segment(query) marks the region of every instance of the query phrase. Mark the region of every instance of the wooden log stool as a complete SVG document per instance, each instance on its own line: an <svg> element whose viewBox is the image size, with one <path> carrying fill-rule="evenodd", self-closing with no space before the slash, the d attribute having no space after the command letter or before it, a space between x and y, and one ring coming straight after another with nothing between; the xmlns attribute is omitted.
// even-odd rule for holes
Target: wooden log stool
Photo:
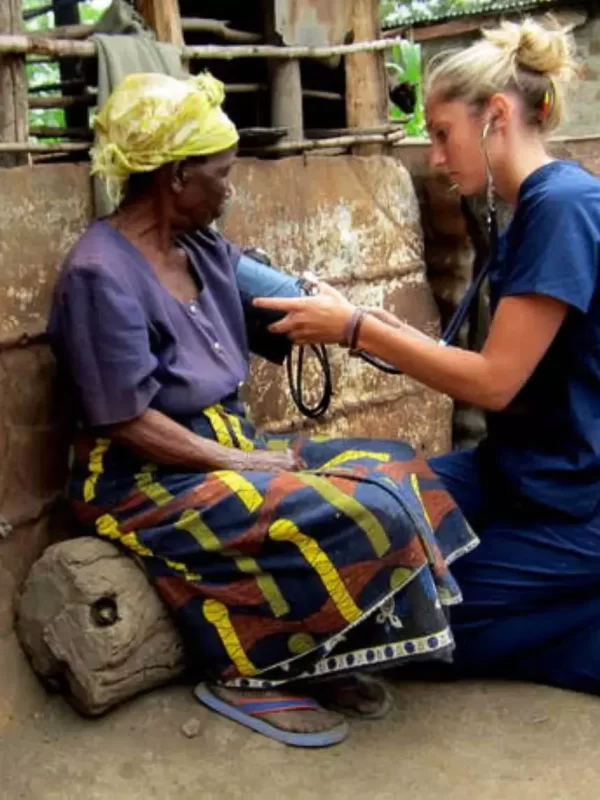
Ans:
<svg viewBox="0 0 600 800"><path fill-rule="evenodd" d="M108 542L90 537L81 537L56 544L48 548L32 568L17 604L17 634L34 670L47 686L65 692L72 705L86 715L96 715L141 692L165 683L181 674L185 668L182 642L166 610L143 572L133 560Z"/></svg>

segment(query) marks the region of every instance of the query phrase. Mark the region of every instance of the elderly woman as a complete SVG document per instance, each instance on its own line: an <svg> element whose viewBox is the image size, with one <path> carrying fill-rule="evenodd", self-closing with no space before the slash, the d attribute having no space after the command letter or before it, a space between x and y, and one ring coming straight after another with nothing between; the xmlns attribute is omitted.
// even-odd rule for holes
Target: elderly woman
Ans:
<svg viewBox="0 0 600 800"><path fill-rule="evenodd" d="M318 747L341 741L349 731L339 712L372 718L384 715L390 703L384 685L359 673L419 659L449 658L453 645L445 608L461 598L446 565L476 543L461 514L431 470L407 445L395 442L272 436L256 433L237 394L248 375L248 348L236 273L240 250L212 229L231 192L229 176L236 155L237 130L221 109L224 88L208 73L184 82L160 75L132 75L123 81L100 113L93 166L120 205L111 217L94 222L69 254L57 284L49 328L54 349L77 398L79 428L73 450L69 494L84 529L123 547L144 567L183 635L191 663L208 680L195 690L204 704L251 728L289 744Z"/></svg>

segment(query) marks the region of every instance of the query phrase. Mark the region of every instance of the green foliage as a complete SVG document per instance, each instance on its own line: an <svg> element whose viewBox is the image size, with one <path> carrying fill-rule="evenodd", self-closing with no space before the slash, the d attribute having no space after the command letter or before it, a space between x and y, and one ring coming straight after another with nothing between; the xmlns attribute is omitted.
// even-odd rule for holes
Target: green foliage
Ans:
<svg viewBox="0 0 600 800"><path fill-rule="evenodd" d="M425 133L425 126L422 85L422 67L421 48L419 44L404 41L398 45L394 45L388 53L389 60L385 63L389 74L395 77L398 82L408 82L417 86L417 100L415 110L409 122L404 125L407 135L413 137L422 137ZM390 103L390 120L396 120L404 118L405 114L394 105Z"/></svg>
<svg viewBox="0 0 600 800"><path fill-rule="evenodd" d="M481 8L490 7L490 0L380 0L380 17L384 26L389 27L402 24L416 18L424 20L437 18L445 14L474 12ZM407 81L417 86L417 104L412 118L405 126L408 136L419 137L426 135L422 86L423 70L420 44L404 41L400 46L396 45L388 53L388 61L386 65L389 74L399 82ZM405 117L398 108L390 104L390 119L395 120Z"/></svg>
<svg viewBox="0 0 600 800"><path fill-rule="evenodd" d="M29 59L26 68L27 79L30 88L57 84L60 80L60 71L57 63L40 63L33 59ZM65 127L65 114L63 109L35 109L30 111L29 120L30 126ZM111 0L89 0L85 2L79 2L79 9L81 23L93 24L102 14L110 4ZM29 31L43 31L54 27L54 14L50 12L24 22L24 30ZM48 5L48 0L24 0L23 5L24 10L29 10ZM57 93L50 91L36 92L36 96L47 96ZM53 141L46 138L44 141Z"/></svg>

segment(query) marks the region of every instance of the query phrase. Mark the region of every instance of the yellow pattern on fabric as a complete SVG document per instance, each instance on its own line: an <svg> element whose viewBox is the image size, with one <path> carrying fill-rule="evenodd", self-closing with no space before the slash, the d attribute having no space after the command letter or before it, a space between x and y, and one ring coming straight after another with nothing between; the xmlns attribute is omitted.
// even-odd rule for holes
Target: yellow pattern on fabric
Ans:
<svg viewBox="0 0 600 800"><path fill-rule="evenodd" d="M237 439L241 450L247 452L253 451L255 447L253 442L245 436L239 418L233 414L229 414L225 412L226 414L227 420L231 426Z"/></svg>
<svg viewBox="0 0 600 800"><path fill-rule="evenodd" d="M205 551L212 552L218 552L222 546L220 540L202 519L199 512L193 509L186 509L181 515L179 519L174 523L174 527L180 530L190 533Z"/></svg>
<svg viewBox="0 0 600 800"><path fill-rule="evenodd" d="M219 479L229 487L240 499L244 504L249 512L255 512L263 504L263 498L259 491L245 477L234 471L230 470L217 470L211 474Z"/></svg>
<svg viewBox="0 0 600 800"><path fill-rule="evenodd" d="M402 587L410 578L413 574L412 570L406 567L396 567L393 571L390 577L390 587L393 589L398 589Z"/></svg>
<svg viewBox="0 0 600 800"><path fill-rule="evenodd" d="M384 462L389 462L391 458L390 454L382 452L355 450L348 450L339 454L320 467L319 470L323 470L332 469L342 464L347 461L356 460L363 458L367 458Z"/></svg>
<svg viewBox="0 0 600 800"><path fill-rule="evenodd" d="M359 619L362 614L361 610L357 607L346 588L344 583L332 562L316 541L302 533L292 521L287 519L279 519L272 524L269 529L269 536L276 541L285 542L290 542L296 545L306 560L319 576L323 584L338 610L347 622L352 623Z"/></svg>
<svg viewBox="0 0 600 800"><path fill-rule="evenodd" d="M419 480L417 475L413 473L410 478L412 488L419 501L426 521L431 529L433 528L432 523L427 510L424 504L420 488Z"/></svg>
<svg viewBox="0 0 600 800"><path fill-rule="evenodd" d="M430 530L433 531L433 527L428 513L423 501L420 488L418 476L416 474L412 473L410 477L411 486L419 502L426 522ZM419 536L421 543L428 557L429 563L434 563L435 559L435 556L431 548L429 543L425 537Z"/></svg>
<svg viewBox="0 0 600 800"><path fill-rule="evenodd" d="M104 470L103 458L110 446L110 439L97 438L95 446L90 453L88 465L89 475L85 480L83 490L83 494L85 502L90 502L94 499L96 492L96 486L100 476Z"/></svg>
<svg viewBox="0 0 600 800"><path fill-rule="evenodd" d="M235 562L241 572L255 576L257 584L266 600L269 604L275 617L281 617L288 613L290 609L289 605L280 590L272 575L264 572L256 560L247 556L240 556L235 558Z"/></svg>
<svg viewBox="0 0 600 800"><path fill-rule="evenodd" d="M125 547L140 556L145 557L155 557L160 559L168 566L176 571L181 572L187 581L202 581L202 576L196 573L190 572L185 564L155 555L151 549L141 543L135 532L130 532L123 534L119 528L117 520L109 514L104 514L96 520L96 530L99 535L114 541L118 541Z"/></svg>
<svg viewBox="0 0 600 800"><path fill-rule="evenodd" d="M218 443L229 448L233 448L234 444L226 424L221 416L219 406L212 406L204 409L203 413L209 421L217 439Z"/></svg>
<svg viewBox="0 0 600 800"><path fill-rule="evenodd" d="M175 499L173 495L163 486L159 482L154 480L151 466L146 465L141 472L135 475L135 481L137 489L141 492L158 506L162 506Z"/></svg>
<svg viewBox="0 0 600 800"><path fill-rule="evenodd" d="M209 598L203 604L203 613L208 622L214 625L227 653L241 675L250 676L257 674L258 670L250 660L244 650L237 634L231 622L227 608L223 603Z"/></svg>
<svg viewBox="0 0 600 800"><path fill-rule="evenodd" d="M236 127L221 108L225 95L224 84L209 73L205 72L184 80L158 73L132 73L121 81L100 111L95 121L96 143L91 152L92 172L105 180L110 199L118 204L122 198L125 184L131 174L153 171L164 165L191 157L211 155L232 148L240 140Z"/></svg>
<svg viewBox="0 0 600 800"><path fill-rule="evenodd" d="M381 557L390 550L391 545L384 528L372 512L357 500L335 487L326 477L304 472L294 474L297 478L312 488L329 503L354 521L357 526L362 529L367 536L377 556Z"/></svg>
<svg viewBox="0 0 600 800"><path fill-rule="evenodd" d="M290 439L286 438L280 439L271 439L267 440L266 444L267 450L272 451L282 451L288 449L290 443Z"/></svg>
<svg viewBox="0 0 600 800"><path fill-rule="evenodd" d="M310 634L303 632L297 633L291 635L288 640L288 647L291 652L296 655L301 655L311 651L316 647L316 643L314 639Z"/></svg>

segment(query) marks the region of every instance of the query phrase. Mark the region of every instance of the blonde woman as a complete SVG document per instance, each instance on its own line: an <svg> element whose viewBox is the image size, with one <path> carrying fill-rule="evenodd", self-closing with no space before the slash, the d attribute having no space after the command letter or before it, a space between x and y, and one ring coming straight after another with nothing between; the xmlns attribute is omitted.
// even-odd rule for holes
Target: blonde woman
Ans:
<svg viewBox="0 0 600 800"><path fill-rule="evenodd" d="M567 32L529 19L520 24L504 23L467 49L445 55L433 64L426 82L426 109L433 167L444 169L464 196L491 189L515 208L511 223L500 237L490 276L493 317L489 335L480 352L467 352L429 339L386 312L357 310L338 293L324 285L321 296L293 301L259 301L260 305L290 312L274 328L300 342L350 343L390 362L424 384L488 411L488 437L477 449L436 458L431 463L479 535L482 544L457 564L454 573L464 594L464 604L453 613L453 629L457 643L453 671L456 676L492 675L532 680L576 690L600 692L600 294L597 282L600 253L600 182L575 163L552 159L544 140L562 121L567 89L577 72L572 39Z"/></svg>

